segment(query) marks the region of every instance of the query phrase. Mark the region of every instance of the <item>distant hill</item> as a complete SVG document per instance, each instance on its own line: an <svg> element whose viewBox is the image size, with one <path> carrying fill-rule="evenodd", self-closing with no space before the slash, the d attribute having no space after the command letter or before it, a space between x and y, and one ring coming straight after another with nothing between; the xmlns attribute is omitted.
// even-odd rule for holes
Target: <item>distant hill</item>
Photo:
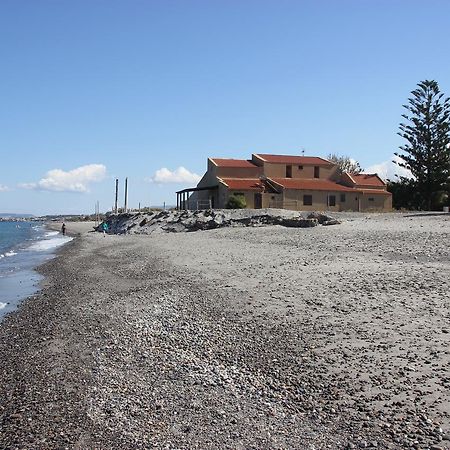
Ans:
<svg viewBox="0 0 450 450"><path fill-rule="evenodd" d="M3 218L31 218L35 216L31 214L10 213L1 213L0 211L0 217Z"/></svg>

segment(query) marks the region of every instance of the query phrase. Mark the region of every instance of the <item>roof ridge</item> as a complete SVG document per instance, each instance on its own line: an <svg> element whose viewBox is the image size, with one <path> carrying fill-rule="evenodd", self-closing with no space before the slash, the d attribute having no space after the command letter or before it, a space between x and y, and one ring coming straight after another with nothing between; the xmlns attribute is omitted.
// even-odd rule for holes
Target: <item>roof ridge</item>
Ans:
<svg viewBox="0 0 450 450"><path fill-rule="evenodd" d="M227 177L221 176L223 177L216 177L219 178L230 180L261 180L261 177Z"/></svg>
<svg viewBox="0 0 450 450"><path fill-rule="evenodd" d="M345 173L351 180L354 184L357 184L352 175L356 175L354 174L352 174L348 172L345 172Z"/></svg>

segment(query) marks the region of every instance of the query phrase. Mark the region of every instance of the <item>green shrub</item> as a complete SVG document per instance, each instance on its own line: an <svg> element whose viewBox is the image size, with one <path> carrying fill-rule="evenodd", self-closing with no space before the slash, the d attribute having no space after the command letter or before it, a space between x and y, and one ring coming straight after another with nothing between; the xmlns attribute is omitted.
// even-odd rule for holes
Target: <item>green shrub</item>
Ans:
<svg viewBox="0 0 450 450"><path fill-rule="evenodd" d="M226 207L228 209L242 209L246 208L246 201L244 196L240 195L231 195L228 200Z"/></svg>

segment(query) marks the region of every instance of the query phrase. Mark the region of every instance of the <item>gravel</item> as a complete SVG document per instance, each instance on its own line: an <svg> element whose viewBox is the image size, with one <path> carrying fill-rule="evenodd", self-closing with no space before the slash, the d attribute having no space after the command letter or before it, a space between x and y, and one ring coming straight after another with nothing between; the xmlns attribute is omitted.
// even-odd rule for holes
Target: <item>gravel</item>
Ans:
<svg viewBox="0 0 450 450"><path fill-rule="evenodd" d="M166 233L147 236L86 233L65 247L58 257L40 268L46 279L42 292L26 301L18 311L6 317L0 326L0 448L84 448L241 449L449 448L449 334L442 331L448 329L450 299L448 293L450 224L447 216L343 215L339 227L289 228L274 226L247 228L225 228L193 233ZM68 224L69 231L78 225Z"/></svg>

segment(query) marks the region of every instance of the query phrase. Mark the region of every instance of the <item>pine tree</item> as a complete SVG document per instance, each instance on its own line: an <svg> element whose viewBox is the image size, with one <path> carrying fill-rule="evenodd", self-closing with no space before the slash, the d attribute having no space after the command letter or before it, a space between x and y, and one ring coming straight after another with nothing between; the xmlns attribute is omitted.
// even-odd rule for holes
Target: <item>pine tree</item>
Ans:
<svg viewBox="0 0 450 450"><path fill-rule="evenodd" d="M419 83L417 88L411 92L412 97L408 99L408 104L403 106L408 112L401 116L408 121L399 125L399 135L408 142L399 149L404 153L394 153L403 160L399 165L410 170L415 179L415 188L421 200L421 207L430 210L436 203L436 198L446 189L450 175L450 98L443 99L444 94L440 92L438 83L433 80L426 80Z"/></svg>

